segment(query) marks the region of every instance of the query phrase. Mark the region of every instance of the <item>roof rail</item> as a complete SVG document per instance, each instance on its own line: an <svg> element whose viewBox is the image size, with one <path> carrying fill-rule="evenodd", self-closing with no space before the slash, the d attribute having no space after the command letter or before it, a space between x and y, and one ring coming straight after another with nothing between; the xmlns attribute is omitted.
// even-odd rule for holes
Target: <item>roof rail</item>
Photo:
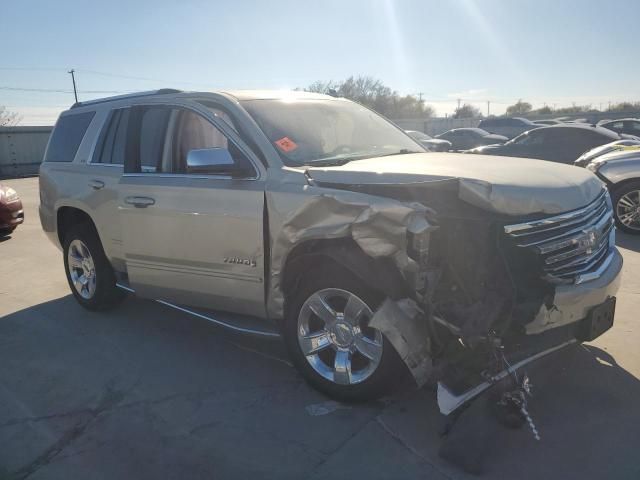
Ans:
<svg viewBox="0 0 640 480"><path fill-rule="evenodd" d="M134 93L108 97L80 102L77 102L72 105L71 108L77 108L83 106L92 105L125 99L167 94L178 93L182 93L182 90L175 89L171 88L163 88L161 89Z"/></svg>

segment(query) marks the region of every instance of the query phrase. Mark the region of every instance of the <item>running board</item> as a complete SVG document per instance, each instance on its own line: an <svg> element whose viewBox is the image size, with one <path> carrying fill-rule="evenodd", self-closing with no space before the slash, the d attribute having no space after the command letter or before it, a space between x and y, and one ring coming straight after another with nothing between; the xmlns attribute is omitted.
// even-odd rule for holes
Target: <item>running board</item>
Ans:
<svg viewBox="0 0 640 480"><path fill-rule="evenodd" d="M202 311L193 307L186 307L173 304L163 300L155 299L154 301L161 304L182 312L211 322L219 326L238 333L274 338L282 337L275 327L269 328L271 323L265 320L261 321L253 317L251 317L222 312L207 310ZM130 293L135 294L135 290L121 283L116 283L117 287ZM264 323L267 325L260 325Z"/></svg>
<svg viewBox="0 0 640 480"><path fill-rule="evenodd" d="M442 383L438 381L437 396L437 401L440 412L444 415L448 415L456 410L491 387L497 382L526 365L558 350L577 342L573 339L564 343L538 353L519 362L493 376L490 381L483 382L458 396L454 394Z"/></svg>

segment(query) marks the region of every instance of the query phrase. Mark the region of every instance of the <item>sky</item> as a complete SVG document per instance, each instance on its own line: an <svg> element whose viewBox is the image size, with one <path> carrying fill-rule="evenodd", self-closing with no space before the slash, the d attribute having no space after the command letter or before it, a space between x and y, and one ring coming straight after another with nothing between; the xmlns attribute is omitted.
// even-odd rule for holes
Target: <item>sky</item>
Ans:
<svg viewBox="0 0 640 480"><path fill-rule="evenodd" d="M290 89L307 86L317 80L341 80L353 75L370 75L402 94L418 94L442 116L452 113L458 100L478 106L485 113L500 114L520 97L537 107L591 104L597 109L622 100L640 101L640 65L638 61L637 20L640 16L640 0L276 0L173 0L110 0L102 2L71 1L6 0L0 4L0 44L4 46L0 61L0 104L22 116L22 125L53 125L58 114L74 102L69 69L75 69L80 100L165 87L199 91L223 89L254 88Z"/></svg>

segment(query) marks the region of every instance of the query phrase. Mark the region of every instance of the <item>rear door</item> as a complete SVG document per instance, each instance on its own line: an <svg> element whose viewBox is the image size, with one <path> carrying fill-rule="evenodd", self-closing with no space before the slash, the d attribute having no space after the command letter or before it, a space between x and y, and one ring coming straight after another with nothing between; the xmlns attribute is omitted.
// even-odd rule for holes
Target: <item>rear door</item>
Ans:
<svg viewBox="0 0 640 480"><path fill-rule="evenodd" d="M119 186L119 206L129 284L139 295L185 305L191 305L255 315L264 315L264 269L263 224L264 172L253 153L229 124L205 107L187 104L170 106L143 106L132 109L129 123L125 171ZM233 172L192 170L186 161L189 151L210 148L228 149L236 166L245 168L242 176Z"/></svg>
<svg viewBox="0 0 640 480"><path fill-rule="evenodd" d="M100 230L101 241L105 250L118 270L122 268L120 262L123 257L121 224L118 220L118 186L123 172L127 126L129 111L128 108L111 110L108 114L95 146L88 162L87 191L86 203L93 206L92 214Z"/></svg>

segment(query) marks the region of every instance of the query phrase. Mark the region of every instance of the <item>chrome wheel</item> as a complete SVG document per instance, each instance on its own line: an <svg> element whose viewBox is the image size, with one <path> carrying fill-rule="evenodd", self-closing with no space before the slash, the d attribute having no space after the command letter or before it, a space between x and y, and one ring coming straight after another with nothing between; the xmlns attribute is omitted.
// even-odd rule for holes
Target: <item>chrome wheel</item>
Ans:
<svg viewBox="0 0 640 480"><path fill-rule="evenodd" d="M640 231L640 190L631 190L620 197L617 202L616 207L616 214L620 222L626 227L633 230Z"/></svg>
<svg viewBox="0 0 640 480"><path fill-rule="evenodd" d="M96 274L94 261L88 248L81 240L75 239L69 244L67 256L69 274L73 285L79 295L84 299L89 300L94 296L96 288Z"/></svg>
<svg viewBox="0 0 640 480"><path fill-rule="evenodd" d="M316 372L329 381L342 385L356 384L364 381L375 372L381 361L383 349L383 338L381 332L368 326L373 313L364 301L352 293L341 289L329 288L318 291L310 296L303 305L298 316L298 343L307 361Z"/></svg>

